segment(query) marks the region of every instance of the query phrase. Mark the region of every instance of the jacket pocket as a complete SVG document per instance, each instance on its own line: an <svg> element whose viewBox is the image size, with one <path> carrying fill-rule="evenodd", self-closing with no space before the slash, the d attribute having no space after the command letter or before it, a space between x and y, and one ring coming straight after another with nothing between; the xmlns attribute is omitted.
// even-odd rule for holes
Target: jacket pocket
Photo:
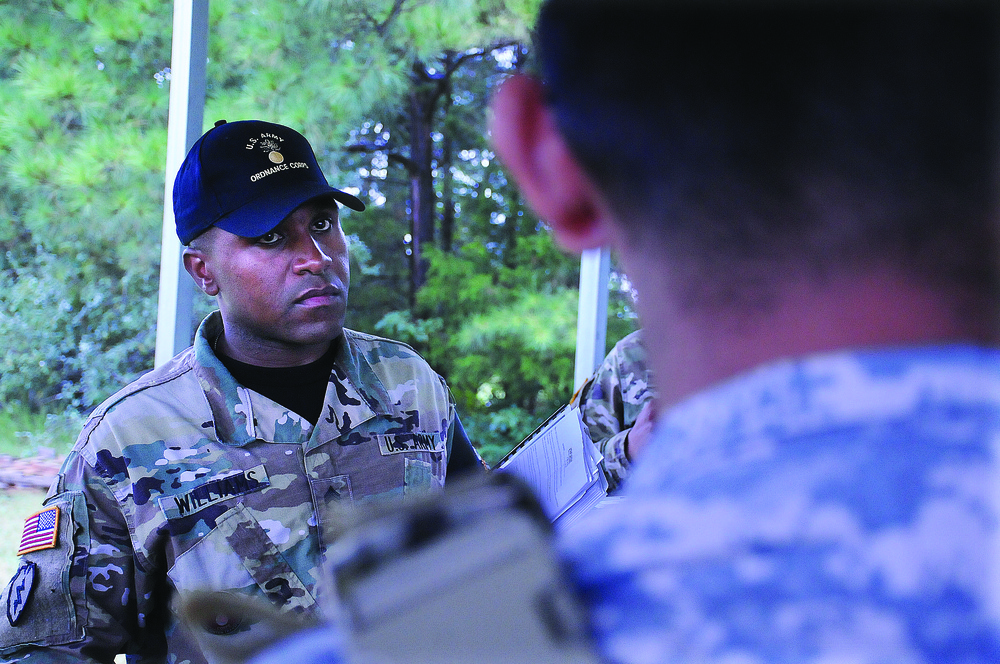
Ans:
<svg viewBox="0 0 1000 664"><path fill-rule="evenodd" d="M447 460L447 447L444 432L408 432L393 434L382 434L376 435L380 453L383 458L395 457L403 460L403 495L421 494L444 487Z"/></svg>
<svg viewBox="0 0 1000 664"><path fill-rule="evenodd" d="M168 572L168 577L181 595L194 591L234 591L249 595L262 594L273 604L286 610L300 611L313 609L315 600L268 536L266 531L242 504L238 504L217 519L215 528L178 557Z"/></svg>

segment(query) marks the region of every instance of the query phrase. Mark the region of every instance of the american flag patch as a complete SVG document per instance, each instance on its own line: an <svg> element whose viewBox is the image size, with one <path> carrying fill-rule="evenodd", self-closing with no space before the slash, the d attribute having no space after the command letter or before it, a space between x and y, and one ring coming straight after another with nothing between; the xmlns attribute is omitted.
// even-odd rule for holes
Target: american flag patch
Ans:
<svg viewBox="0 0 1000 664"><path fill-rule="evenodd" d="M59 508L54 506L41 511L26 519L17 553L18 556L31 552L55 547L57 543Z"/></svg>

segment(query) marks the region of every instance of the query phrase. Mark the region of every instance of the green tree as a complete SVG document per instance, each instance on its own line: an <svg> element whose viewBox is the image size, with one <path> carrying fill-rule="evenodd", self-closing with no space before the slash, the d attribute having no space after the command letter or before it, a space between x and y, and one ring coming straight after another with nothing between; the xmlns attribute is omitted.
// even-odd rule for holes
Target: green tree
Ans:
<svg viewBox="0 0 1000 664"><path fill-rule="evenodd" d="M205 121L259 117L303 129L332 182L355 190L370 203L364 214L345 214L344 227L350 236L353 279L348 325L403 338L416 346L451 383L473 438L498 455L570 396L575 325L577 260L556 250L544 226L525 208L494 158L484 127L488 97L501 79L528 60L527 31L540 0L211 0ZM6 176L0 183L0 405L20 404L37 412L85 411L152 364L167 113L172 2L168 0L120 0L114 4L77 0L24 0L0 5L0 164ZM616 289L609 343L632 328L630 300Z"/></svg>
<svg viewBox="0 0 1000 664"><path fill-rule="evenodd" d="M459 52L447 51L419 62L411 74L411 96L352 130L352 142L340 163L341 171L361 178L357 187L383 203L385 214L361 215L350 220L362 238L380 238L381 244L371 253L382 258L377 275L378 285L392 284L382 306L396 306L375 325L376 331L411 342L447 379L458 399L469 433L491 462L571 396L576 322L578 260L555 249L547 229L524 207L485 140L485 106L495 86L530 57L524 44L500 42ZM617 289L610 305L614 316L608 335L609 345L634 328L629 295ZM434 216L418 221L414 201L426 201L432 197L418 192L421 185L433 187ZM412 139L417 131L430 134L423 143ZM425 184L414 183L418 172L430 176ZM352 315L354 321L378 309ZM399 209L405 200L407 217ZM414 95L424 100L414 105Z"/></svg>
<svg viewBox="0 0 1000 664"><path fill-rule="evenodd" d="M148 367L153 341L151 322L155 308L158 224L161 213L167 89L156 84L153 74L168 65L170 17L162 2L99 3L26 1L0 7L0 166L6 177L0 180L0 289L0 404L22 404L37 410L58 410L63 407L88 408L117 385Z"/></svg>

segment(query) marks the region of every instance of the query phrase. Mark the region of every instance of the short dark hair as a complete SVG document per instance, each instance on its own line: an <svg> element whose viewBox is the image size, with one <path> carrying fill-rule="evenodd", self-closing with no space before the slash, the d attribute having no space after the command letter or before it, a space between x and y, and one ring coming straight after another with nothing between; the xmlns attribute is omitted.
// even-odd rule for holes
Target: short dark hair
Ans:
<svg viewBox="0 0 1000 664"><path fill-rule="evenodd" d="M996 115L1000 44L995 0L986 2L742 3L617 0L548 0L540 12L536 38L546 95L570 148L610 199L628 232L641 242L654 241L723 265L731 261L801 261L832 266L853 262L896 260L900 266L992 294L997 290L997 260L993 221L996 211Z"/></svg>

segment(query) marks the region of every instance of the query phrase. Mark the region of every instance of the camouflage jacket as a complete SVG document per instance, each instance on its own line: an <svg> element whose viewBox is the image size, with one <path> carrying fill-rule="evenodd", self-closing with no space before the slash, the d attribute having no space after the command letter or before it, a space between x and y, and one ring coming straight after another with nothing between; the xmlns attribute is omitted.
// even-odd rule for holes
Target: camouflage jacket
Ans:
<svg viewBox="0 0 1000 664"><path fill-rule="evenodd" d="M653 398L655 393L651 384L651 375L646 363L646 354L641 342L641 331L636 331L621 339L607 356L591 378L579 389L572 402L579 405L582 417L592 440L601 452L604 460L604 469L609 485L609 492L614 492L629 473L630 460L626 453L625 444L628 434L644 405Z"/></svg>
<svg viewBox="0 0 1000 664"><path fill-rule="evenodd" d="M619 502L594 511L568 531L562 546L573 563L576 584L590 603L596 637L608 662L790 663L849 662L859 664L960 662L982 664L1000 662L1000 592L996 546L1000 532L1000 459L1000 351L961 346L837 353L768 365L693 396L659 416L652 440L635 466Z"/></svg>
<svg viewBox="0 0 1000 664"><path fill-rule="evenodd" d="M44 504L59 508L56 545L21 556L19 571L0 600L8 609L8 619L0 619L0 653L32 662L112 661L117 652L136 653L136 662L204 662L196 643L168 606L193 590L220 590L262 597L286 610L308 614L315 610L314 589L322 556L341 509L352 502L394 500L411 493L432 491L443 485L456 419L454 403L445 382L405 344L345 330L331 377L322 416L315 427L292 412L236 383L213 353L207 340L217 336L222 321L215 313L203 323L192 347L111 397L91 415ZM24 582L30 567L37 580Z"/></svg>

